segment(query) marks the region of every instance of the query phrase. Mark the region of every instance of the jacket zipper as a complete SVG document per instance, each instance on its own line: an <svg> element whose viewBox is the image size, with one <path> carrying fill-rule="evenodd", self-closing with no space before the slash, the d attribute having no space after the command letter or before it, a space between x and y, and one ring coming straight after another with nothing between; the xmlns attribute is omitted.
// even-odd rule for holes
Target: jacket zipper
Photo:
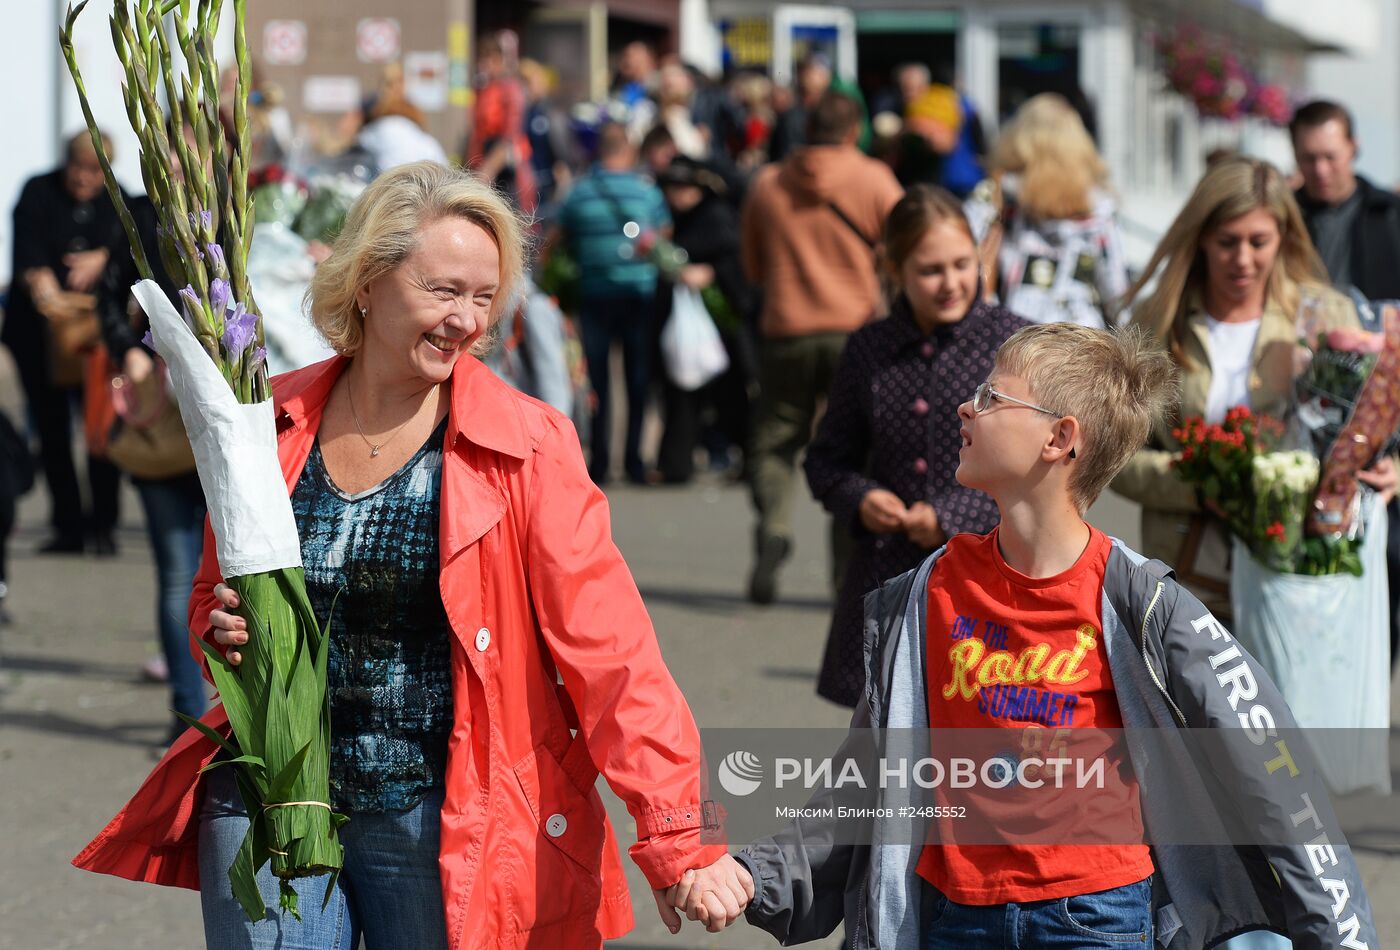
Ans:
<svg viewBox="0 0 1400 950"><path fill-rule="evenodd" d="M1164 584L1159 581L1156 586L1156 590L1144 616L1141 628L1141 651L1144 662L1153 681L1163 696L1183 728L1187 727L1186 719L1170 696L1152 663L1147 648L1147 629L1152 614L1164 590Z"/></svg>

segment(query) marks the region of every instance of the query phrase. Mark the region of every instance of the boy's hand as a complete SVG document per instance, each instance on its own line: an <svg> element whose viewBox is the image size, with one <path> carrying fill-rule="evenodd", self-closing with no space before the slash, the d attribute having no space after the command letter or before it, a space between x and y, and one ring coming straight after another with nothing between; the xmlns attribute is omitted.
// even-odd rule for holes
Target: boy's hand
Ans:
<svg viewBox="0 0 1400 950"><path fill-rule="evenodd" d="M946 535L939 523L936 510L926 502L920 501L909 507L904 520L904 529L911 541L925 549L932 550L942 545L946 540Z"/></svg>
<svg viewBox="0 0 1400 950"><path fill-rule="evenodd" d="M862 498L859 508L860 519L865 528L874 533L894 533L904 529L907 510L902 500L895 494L885 489L872 489Z"/></svg>
<svg viewBox="0 0 1400 950"><path fill-rule="evenodd" d="M704 923L709 932L718 933L739 918L754 897L754 883L747 870L732 857L727 855L708 867L686 872L679 883L664 892L666 905L662 918L671 926L666 910L674 917L676 909L684 912L689 919ZM677 916L672 933L678 932L680 924ZM658 891L658 904L663 899Z"/></svg>

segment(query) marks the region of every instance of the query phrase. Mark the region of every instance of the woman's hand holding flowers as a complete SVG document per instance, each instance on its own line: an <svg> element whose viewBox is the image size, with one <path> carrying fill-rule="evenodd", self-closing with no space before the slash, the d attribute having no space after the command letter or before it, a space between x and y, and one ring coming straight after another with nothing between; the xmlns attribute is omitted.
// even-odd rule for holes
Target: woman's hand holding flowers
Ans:
<svg viewBox="0 0 1400 950"><path fill-rule="evenodd" d="M248 639L246 622L240 617L230 612L239 606L239 598L237 592L227 585L220 583L213 588L213 593L225 609L213 609L209 615L209 622L214 632L215 639L220 645L230 648L225 656L232 666L238 666L242 660L241 654L232 648L245 644Z"/></svg>

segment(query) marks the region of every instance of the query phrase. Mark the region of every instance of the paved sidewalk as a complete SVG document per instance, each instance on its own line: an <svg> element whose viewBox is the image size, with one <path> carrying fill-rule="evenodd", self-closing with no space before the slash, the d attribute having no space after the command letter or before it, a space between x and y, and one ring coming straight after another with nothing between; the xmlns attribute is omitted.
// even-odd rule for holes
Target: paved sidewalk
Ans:
<svg viewBox="0 0 1400 950"><path fill-rule="evenodd" d="M0 875L0 950L196 948L203 944L197 895L78 872L68 861L132 793L155 761L155 747L168 725L165 688L140 683L139 667L154 652L152 568L142 534L131 528L121 533L122 555L114 560L32 558L41 501L31 496L22 510L22 527L11 545L14 626L0 629L0 832L6 845ZM779 604L769 609L752 608L741 598L749 554L749 513L743 490L708 481L689 489L618 490L614 495L615 532L652 610L664 653L702 726L712 727L753 725L843 727L849 713L815 697L812 686L826 632L828 604L824 525L813 505L800 504L796 555L783 575ZM689 924L674 938L659 923L649 889L627 861L639 926L617 945L635 948L771 948L769 937L743 925L714 937ZM1383 934L1400 934L1400 841L1377 835L1360 855ZM1097 512L1101 525L1131 536L1135 520L1127 506L1111 501ZM630 818L614 800L610 805L624 849L633 834ZM139 508L131 497L127 521L134 524Z"/></svg>

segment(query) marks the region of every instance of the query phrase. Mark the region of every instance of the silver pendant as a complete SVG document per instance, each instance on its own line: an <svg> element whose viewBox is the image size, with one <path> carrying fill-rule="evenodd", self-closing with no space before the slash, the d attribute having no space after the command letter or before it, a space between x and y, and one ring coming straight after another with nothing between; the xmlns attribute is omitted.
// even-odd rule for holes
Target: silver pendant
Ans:
<svg viewBox="0 0 1400 950"><path fill-rule="evenodd" d="M372 445L371 450L371 457L377 457L380 453L380 447L377 445Z"/></svg>

